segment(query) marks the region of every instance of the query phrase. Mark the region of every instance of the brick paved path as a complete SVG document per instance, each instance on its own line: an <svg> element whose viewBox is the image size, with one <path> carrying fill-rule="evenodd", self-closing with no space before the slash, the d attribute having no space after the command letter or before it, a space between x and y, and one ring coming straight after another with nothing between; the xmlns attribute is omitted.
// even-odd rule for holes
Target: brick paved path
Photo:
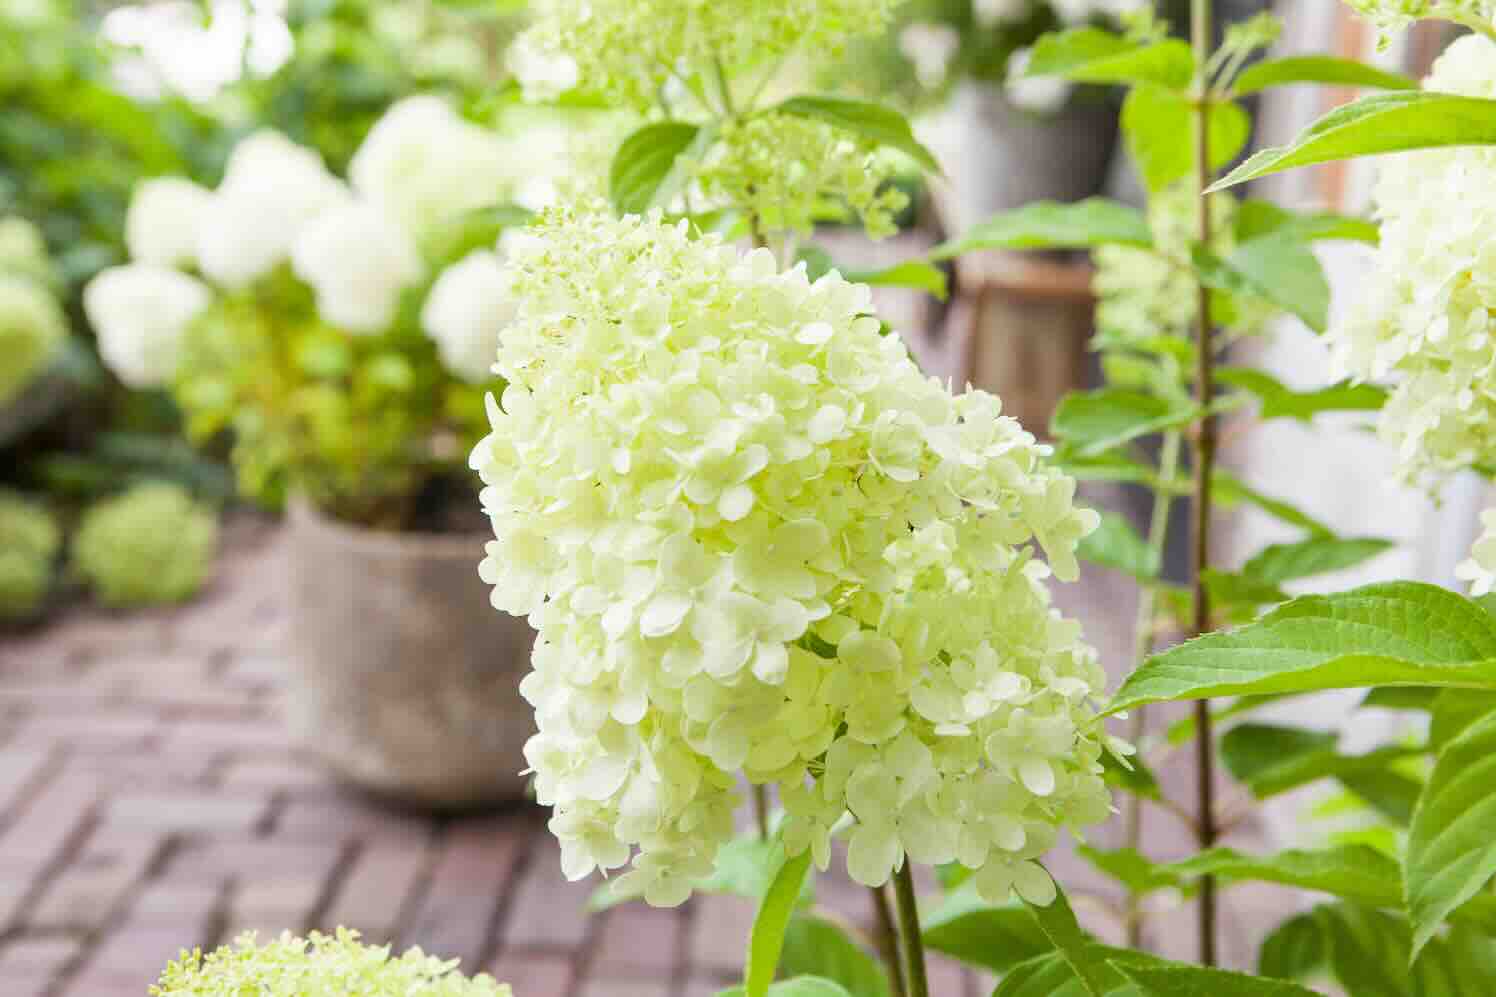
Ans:
<svg viewBox="0 0 1496 997"><path fill-rule="evenodd" d="M566 884L541 812L532 808L448 821L392 813L341 791L289 742L281 721L282 584L274 529L252 522L237 522L215 586L190 608L169 613L110 616L78 610L34 636L0 638L0 988L5 997L139 997L178 948L214 944L249 928L270 932L350 925L372 939L428 948L512 982L519 997L697 997L736 981L752 911L746 900L704 896L673 912L632 905L598 916L583 911L590 884ZM830 875L821 880L821 901L857 923L872 921L867 894ZM977 997L991 986L937 961L932 985L938 997ZM1128 611L1116 592L1091 592L1118 619Z"/></svg>

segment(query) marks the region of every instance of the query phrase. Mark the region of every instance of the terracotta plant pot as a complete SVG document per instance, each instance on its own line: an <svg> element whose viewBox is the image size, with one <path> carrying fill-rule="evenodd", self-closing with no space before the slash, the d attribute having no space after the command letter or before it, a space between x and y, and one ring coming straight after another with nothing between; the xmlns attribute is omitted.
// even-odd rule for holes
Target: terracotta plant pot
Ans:
<svg viewBox="0 0 1496 997"><path fill-rule="evenodd" d="M477 572L484 536L404 535L369 531L334 522L303 503L295 503L289 513L291 622L290 717L294 731L342 781L402 805L433 809L467 809L524 799L527 783L522 747L534 731L533 713L517 690L528 669L534 634L526 622L496 611Z"/></svg>

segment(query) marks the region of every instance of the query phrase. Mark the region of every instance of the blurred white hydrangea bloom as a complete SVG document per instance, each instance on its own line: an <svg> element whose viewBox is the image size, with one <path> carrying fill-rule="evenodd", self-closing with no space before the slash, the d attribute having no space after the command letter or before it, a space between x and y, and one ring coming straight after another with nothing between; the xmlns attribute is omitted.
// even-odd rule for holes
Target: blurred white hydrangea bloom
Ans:
<svg viewBox="0 0 1496 997"><path fill-rule="evenodd" d="M1373 192L1382 229L1375 269L1351 318L1332 330L1329 339L1338 367L1357 378L1394 380L1395 390L1380 416L1380 433L1398 449L1403 476L1410 480L1496 462L1496 239L1496 148L1458 147L1405 153L1384 160ZM1496 97L1496 44L1476 34L1455 41L1436 63L1425 88L1487 98Z"/></svg>
<svg viewBox="0 0 1496 997"><path fill-rule="evenodd" d="M1470 583L1471 595L1477 598L1489 594L1496 589L1496 509L1488 509L1482 513L1483 534L1472 547L1471 557L1456 567L1456 576L1461 580Z"/></svg>
<svg viewBox="0 0 1496 997"><path fill-rule="evenodd" d="M100 353L106 365L130 387L147 388L163 386L175 375L180 356L182 339L189 324L211 303L211 290L200 281L177 270L148 263L133 263L104 270L87 285L83 298L84 310L97 336Z"/></svg>
<svg viewBox="0 0 1496 997"><path fill-rule="evenodd" d="M423 307L421 318L424 330L436 342L444 366L472 384L491 380L501 332L517 315L517 306L511 289L511 277L498 253L479 250L443 271L432 288Z"/></svg>
<svg viewBox="0 0 1496 997"><path fill-rule="evenodd" d="M439 226L473 210L506 200L513 188L519 170L534 169L536 164L493 132L466 121L442 97L416 96L400 100L376 123L350 162L349 177L355 190L393 214L418 240Z"/></svg>
<svg viewBox="0 0 1496 997"><path fill-rule="evenodd" d="M395 318L403 291L423 278L425 268L418 249L399 222L374 203L356 201L324 214L300 233L293 248L293 266L296 274L315 290L318 312L324 320L353 334L373 334L386 330Z"/></svg>
<svg viewBox="0 0 1496 997"><path fill-rule="evenodd" d="M201 272L215 283L230 289L241 289L285 262L300 231L324 212L349 200L346 186L326 169L319 154L269 130L256 133L238 144L230 158L224 178L201 218L196 258Z"/></svg>
<svg viewBox="0 0 1496 997"><path fill-rule="evenodd" d="M203 224L213 198L212 192L188 180L178 177L161 177L144 181L135 190L126 217L125 242L131 258L138 262L169 266L191 267L196 265Z"/></svg>
<svg viewBox="0 0 1496 997"><path fill-rule="evenodd" d="M540 48L533 37L522 36L507 50L506 59L509 69L520 83L526 100L533 102L549 102L557 99L580 83L577 62L565 53L548 52Z"/></svg>
<svg viewBox="0 0 1496 997"><path fill-rule="evenodd" d="M781 273L766 249L747 254L653 219L553 212L510 246L519 317L501 335L497 369L509 382L500 404L490 403L491 433L472 454L496 537L480 570L499 609L528 617L541 633L521 692L535 706L539 731L525 750L570 879L633 864L617 887L662 906L681 903L733 833L737 776L778 787L787 812L786 846L827 867L832 829L851 812L848 870L859 882L881 885L904 860L965 863L986 895L1048 901L1054 886L1035 861L1063 829L1102 821L1110 807L1099 758L1108 743L1092 708L1105 677L1076 625L1051 607L1045 577L1075 578L1075 547L1098 517L1073 505L1075 482L1046 464L1047 452L983 391L957 395L919 372L898 337L881 335L867 289L832 273L811 284L802 267ZM1044 547L1050 566L1034 558L1030 540Z"/></svg>

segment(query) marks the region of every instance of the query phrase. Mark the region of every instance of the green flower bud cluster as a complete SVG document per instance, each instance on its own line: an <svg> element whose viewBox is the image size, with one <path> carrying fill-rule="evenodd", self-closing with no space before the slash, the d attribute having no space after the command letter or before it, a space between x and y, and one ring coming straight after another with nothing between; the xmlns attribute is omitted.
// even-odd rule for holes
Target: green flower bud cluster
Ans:
<svg viewBox="0 0 1496 997"><path fill-rule="evenodd" d="M193 596L209 577L217 547L218 529L213 512L199 505L181 487L161 482L136 486L121 495L98 503L85 514L73 544L73 562L78 574L90 584L101 604L113 607L136 607L181 602Z"/></svg>
<svg viewBox="0 0 1496 997"><path fill-rule="evenodd" d="M50 286L53 275L40 234L28 222L13 218L0 220L0 359L0 405L13 399L49 366L69 335L66 318Z"/></svg>
<svg viewBox="0 0 1496 997"><path fill-rule="evenodd" d="M61 532L52 515L42 506L12 493L0 492L0 621L15 621L29 618L37 612L51 587L54 565L61 543Z"/></svg>

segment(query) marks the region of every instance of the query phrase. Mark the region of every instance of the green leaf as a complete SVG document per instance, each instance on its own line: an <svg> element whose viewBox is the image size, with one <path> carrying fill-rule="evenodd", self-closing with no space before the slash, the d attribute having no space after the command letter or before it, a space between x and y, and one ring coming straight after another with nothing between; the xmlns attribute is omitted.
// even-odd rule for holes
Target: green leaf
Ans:
<svg viewBox="0 0 1496 997"><path fill-rule="evenodd" d="M1399 582L1369 586L1327 596L1308 596L1295 599L1239 631L1206 635L1154 656L1131 674L1106 709L1113 713L1147 703L1185 699L1392 685L1421 685L1496 690L1496 620L1475 603L1443 588L1422 583Z"/></svg>
<svg viewBox="0 0 1496 997"><path fill-rule="evenodd" d="M1101 760L1103 765L1103 778L1108 786L1130 792L1138 796L1157 801L1162 800L1161 789L1153 773L1137 755L1128 759L1126 766L1109 751L1104 753Z"/></svg>
<svg viewBox="0 0 1496 997"><path fill-rule="evenodd" d="M760 905L750 933L744 981L746 997L765 997L776 974L790 919L797 905L811 861L811 854L808 849L799 856L788 859L783 863Z"/></svg>
<svg viewBox="0 0 1496 997"><path fill-rule="evenodd" d="M1338 767L1334 773L1342 785L1400 827L1406 827L1410 822L1423 787L1421 782L1391 766L1379 767L1368 764L1376 757L1377 752L1351 757L1352 765Z"/></svg>
<svg viewBox="0 0 1496 997"><path fill-rule="evenodd" d="M1401 877L1396 861L1373 849L1360 844L1323 850L1289 850L1266 856L1249 856L1228 848L1213 848L1183 861L1163 866L1164 871L1190 879L1210 875L1224 882L1258 881L1327 893L1371 906L1396 907L1400 903Z"/></svg>
<svg viewBox="0 0 1496 997"><path fill-rule="evenodd" d="M1287 919L1269 934L1259 949L1257 971L1262 976L1280 979L1301 980L1319 970L1328 960L1328 944L1319 920L1313 913L1303 913Z"/></svg>
<svg viewBox="0 0 1496 997"><path fill-rule="evenodd" d="M1314 992L1289 981L1265 979L1217 969L1174 965L1162 967L1129 964L1118 962L1117 966L1128 978L1135 982L1148 997L1199 997L1205 993L1215 997L1321 997Z"/></svg>
<svg viewBox="0 0 1496 997"><path fill-rule="evenodd" d="M1074 972L1069 964L1059 952L1051 951L1017 964L1003 976L991 997L1085 997L1090 992ZM1108 994L1114 994L1116 986L1125 982L1118 972L1109 982ZM1107 965L1108 972L1116 973Z"/></svg>
<svg viewBox="0 0 1496 997"><path fill-rule="evenodd" d="M1164 889L1174 889L1186 894L1192 892L1192 885L1169 867L1155 862L1135 849L1126 847L1109 850L1098 849L1084 844L1076 844L1076 852L1094 866L1123 885L1132 895L1141 896Z"/></svg>
<svg viewBox="0 0 1496 997"><path fill-rule="evenodd" d="M1104 961L1098 958L1090 939L1081 929L1064 893L1057 885L1056 898L1046 906L1027 904L1041 929L1092 997L1104 997L1112 988L1112 974L1108 972Z"/></svg>
<svg viewBox="0 0 1496 997"><path fill-rule="evenodd" d="M1414 687L1389 686L1371 689L1359 704L1360 708L1379 708L1393 710L1409 710L1420 711L1430 709L1438 696L1443 694L1443 690Z"/></svg>
<svg viewBox="0 0 1496 997"><path fill-rule="evenodd" d="M1216 378L1220 383L1248 391L1260 400L1260 417L1265 420L1286 417L1308 422L1316 415L1325 412L1354 411L1379 411L1389 395L1385 389L1371 384L1358 384L1348 381L1306 392L1289 389L1274 377L1260 370L1245 368L1226 367L1217 370Z"/></svg>
<svg viewBox="0 0 1496 997"><path fill-rule="evenodd" d="M1121 121L1129 149L1149 190L1156 192L1189 175L1193 167L1196 115L1186 95L1155 85L1145 84L1132 89L1124 102ZM1213 108L1210 118L1211 169L1215 170L1234 159L1246 145L1251 129L1250 117L1238 105L1218 102Z"/></svg>
<svg viewBox="0 0 1496 997"><path fill-rule="evenodd" d="M1387 90L1417 90L1418 81L1404 75L1383 70L1358 61L1322 55L1308 55L1265 60L1243 71L1235 83L1234 90L1237 95L1244 96L1275 86L1305 83L1317 83L1375 88Z"/></svg>
<svg viewBox="0 0 1496 997"><path fill-rule="evenodd" d="M824 917L801 913L793 916L786 934L780 962L781 973L791 977L799 976L820 978L835 982L857 997L886 997L891 991L887 976L881 964L869 954L836 923Z"/></svg>
<svg viewBox="0 0 1496 997"><path fill-rule="evenodd" d="M1126 517L1110 512L1102 512L1099 527L1080 542L1077 553L1082 559L1126 573L1142 581L1152 580L1158 576L1160 557L1158 551L1151 548Z"/></svg>
<svg viewBox="0 0 1496 997"><path fill-rule="evenodd" d="M999 249L1078 249L1117 244L1147 248L1152 245L1152 236L1146 217L1135 208L1106 198L1094 197L1073 203L1034 202L1017 209L998 214L979 223L961 237L937 247L931 253L931 259L945 260L976 250Z"/></svg>
<svg viewBox="0 0 1496 997"><path fill-rule="evenodd" d="M1316 332L1324 332L1328 325L1330 290L1321 265L1306 244L1288 235L1273 233L1240 245L1225 260L1198 245L1192 249L1192 261L1198 276L1210 288L1230 294L1257 298L1292 313Z"/></svg>
<svg viewBox="0 0 1496 997"><path fill-rule="evenodd" d="M1218 505L1228 509L1243 502L1253 505L1283 523L1301 528L1317 536L1333 536L1335 531L1286 501L1273 497L1252 488L1229 472L1218 470L1214 477L1214 496Z"/></svg>
<svg viewBox="0 0 1496 997"><path fill-rule="evenodd" d="M1222 763L1233 777L1260 796L1268 794L1257 790L1256 786L1269 786L1281 780L1281 773L1297 769L1304 758L1332 752L1338 741L1338 734L1292 727L1264 724L1244 723L1231 728L1221 736L1219 748Z"/></svg>
<svg viewBox="0 0 1496 997"><path fill-rule="evenodd" d="M1080 456L1098 455L1129 441L1190 422L1195 416L1195 407L1139 392L1105 388L1094 391L1070 393L1062 399L1051 422L1051 433L1073 447Z"/></svg>
<svg viewBox="0 0 1496 997"><path fill-rule="evenodd" d="M1496 100L1458 96L1434 91L1401 91L1371 95L1340 106L1307 127L1288 145L1260 151L1209 189L1220 190L1266 175L1298 167L1368 155L1447 146L1496 144Z"/></svg>
<svg viewBox="0 0 1496 997"><path fill-rule="evenodd" d="M944 271L924 261L908 261L888 268L873 270L847 270L842 272L845 279L851 282L877 286L905 287L924 291L942 300L948 298L948 278Z"/></svg>
<svg viewBox="0 0 1496 997"><path fill-rule="evenodd" d="M1240 203L1236 218L1235 233L1239 243L1275 232L1285 233L1306 242L1330 240L1354 241L1375 245L1380 242L1380 227L1372 220L1326 212L1296 213L1269 201L1249 198Z"/></svg>
<svg viewBox="0 0 1496 997"><path fill-rule="evenodd" d="M926 946L969 964L1004 973L1019 963L1051 950L1053 946L1025 907L1017 904L991 905L982 900L972 886L964 886L951 893L939 908L925 917L923 923L923 936Z"/></svg>
<svg viewBox="0 0 1496 997"><path fill-rule="evenodd" d="M832 980L810 976L802 976L770 984L765 993L769 997L862 997L862 995L852 993L840 984ZM744 997L749 992L742 985L718 991L717 997Z"/></svg>
<svg viewBox="0 0 1496 997"><path fill-rule="evenodd" d="M1413 816L1405 861L1405 882L1407 906L1414 929L1412 953L1415 957L1451 912L1486 886L1496 871L1496 773L1496 712L1492 712L1469 726L1442 749Z"/></svg>
<svg viewBox="0 0 1496 997"><path fill-rule="evenodd" d="M1202 575L1212 606L1242 611L1232 613L1233 620L1244 615L1248 619L1255 615L1258 608L1287 601L1291 596L1274 585L1242 573L1225 572L1206 568Z"/></svg>
<svg viewBox="0 0 1496 997"><path fill-rule="evenodd" d="M1394 545L1389 541L1377 538L1354 538L1350 539L1314 537L1295 543L1269 546L1248 561L1242 573L1268 583L1275 584L1342 570L1361 564L1391 549Z"/></svg>
<svg viewBox="0 0 1496 997"><path fill-rule="evenodd" d="M935 156L917 140L907 119L900 112L876 103L840 97L822 96L800 96L785 101L775 107L774 112L821 121L881 145L891 147L907 154L926 170L939 174L941 170Z"/></svg>
<svg viewBox="0 0 1496 997"><path fill-rule="evenodd" d="M610 169L610 193L615 210L622 214L642 214L656 205L675 168L677 160L693 146L703 132L698 126L675 121L667 121L647 125L637 130L624 141L615 156Z"/></svg>
<svg viewBox="0 0 1496 997"><path fill-rule="evenodd" d="M1496 709L1496 693L1480 693L1467 690L1440 690L1427 705L1430 715L1429 744L1437 752L1472 724Z"/></svg>
<svg viewBox="0 0 1496 997"><path fill-rule="evenodd" d="M1025 75L1031 77L1055 75L1077 82L1106 84L1113 83L1149 83L1176 90L1187 87L1193 75L1193 57L1188 45L1178 40L1140 42L1092 27L1083 27L1042 36L1034 46Z"/></svg>

